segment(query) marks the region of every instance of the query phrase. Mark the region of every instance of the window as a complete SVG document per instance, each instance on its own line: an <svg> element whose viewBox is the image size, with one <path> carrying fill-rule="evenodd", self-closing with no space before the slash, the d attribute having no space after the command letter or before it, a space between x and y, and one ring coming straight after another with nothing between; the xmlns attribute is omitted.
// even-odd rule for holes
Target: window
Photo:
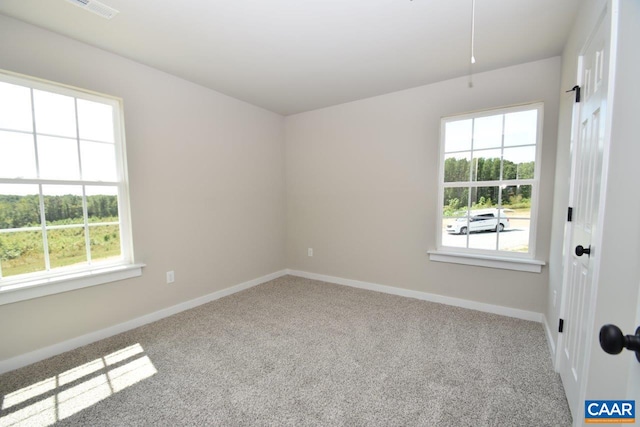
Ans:
<svg viewBox="0 0 640 427"><path fill-rule="evenodd" d="M539 156L543 104L532 104L442 119L441 136L440 199L438 230L438 252L446 251L458 255L507 259L533 259L534 252Z"/></svg>
<svg viewBox="0 0 640 427"><path fill-rule="evenodd" d="M0 71L0 303L27 298L13 294L17 290L61 282L67 279L118 271L133 264L132 244L130 236L122 112L120 100ZM54 292L36 292L37 296Z"/></svg>

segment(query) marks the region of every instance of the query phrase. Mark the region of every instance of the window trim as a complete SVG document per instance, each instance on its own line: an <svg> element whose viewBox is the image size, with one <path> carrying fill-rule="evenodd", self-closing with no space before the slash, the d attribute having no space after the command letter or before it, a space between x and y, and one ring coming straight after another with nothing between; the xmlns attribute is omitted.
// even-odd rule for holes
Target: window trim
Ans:
<svg viewBox="0 0 640 427"><path fill-rule="evenodd" d="M73 272L68 271L63 274L46 276L41 275L40 277L29 280L22 280L2 285L0 289L0 305L8 304L31 299L113 282L130 278L142 276L142 269L146 264L137 264L115 264L108 266L103 265L99 268L80 270Z"/></svg>
<svg viewBox="0 0 640 427"><path fill-rule="evenodd" d="M115 181L63 180L0 178L0 183L18 184L27 183L102 186L116 187L118 192L118 207L121 248L121 257L113 261L99 261L95 263L78 267L71 266L63 267L54 271L43 271L0 278L0 305L68 291L138 276L142 274L143 264L134 262L133 237L131 223L129 184L127 163L123 100L118 97L71 86L6 70L0 68L0 81L34 89L111 105L114 109L114 132L115 160L117 177ZM31 133L36 132L34 128Z"/></svg>
<svg viewBox="0 0 640 427"><path fill-rule="evenodd" d="M484 267L528 272L537 273L541 273L543 267L547 263L534 259L516 258L512 258L500 256L493 256L481 254L465 254L457 252L452 252L437 250L435 251L428 251L430 261L432 261Z"/></svg>
<svg viewBox="0 0 640 427"><path fill-rule="evenodd" d="M535 258L536 252L537 230L539 203L539 190L541 167L541 158L543 138L544 103L540 101L531 102L447 116L441 118L439 149L438 196L436 231L436 250L427 251L431 261L446 262L523 271L540 272L541 268L545 263ZM448 122L492 116L531 110L538 110L536 149L534 176L530 181L532 186L532 192L531 196L532 204L530 216L529 252L523 253L484 249L480 249L443 246L442 239L442 227L444 216L442 210L444 195L445 126ZM498 181L495 185L504 185L504 181Z"/></svg>

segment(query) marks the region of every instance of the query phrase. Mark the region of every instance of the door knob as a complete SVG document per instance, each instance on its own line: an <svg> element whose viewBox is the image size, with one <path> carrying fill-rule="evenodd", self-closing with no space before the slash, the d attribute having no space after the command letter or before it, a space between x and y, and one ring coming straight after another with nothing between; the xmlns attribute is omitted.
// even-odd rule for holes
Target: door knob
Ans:
<svg viewBox="0 0 640 427"><path fill-rule="evenodd" d="M600 345L604 351L610 354L619 354L625 348L636 353L636 357L640 363L640 326L636 330L635 335L628 335L624 336L621 330L616 325L608 324L602 327L599 334Z"/></svg>
<svg viewBox="0 0 640 427"><path fill-rule="evenodd" d="M578 245L575 249L575 254L580 257L581 256L586 253L589 257L590 255L591 249L590 245L588 248L584 248L582 245Z"/></svg>

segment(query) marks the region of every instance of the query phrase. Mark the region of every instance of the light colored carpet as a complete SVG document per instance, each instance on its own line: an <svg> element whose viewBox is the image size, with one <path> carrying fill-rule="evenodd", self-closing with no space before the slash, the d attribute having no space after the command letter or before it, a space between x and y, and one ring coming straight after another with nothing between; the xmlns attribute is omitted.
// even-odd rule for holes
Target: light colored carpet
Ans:
<svg viewBox="0 0 640 427"><path fill-rule="evenodd" d="M53 424L80 426L218 425L231 426L308 426L524 426L571 425L571 418L559 377L553 370L541 324L295 277L287 276L162 320L0 376L0 426Z"/></svg>

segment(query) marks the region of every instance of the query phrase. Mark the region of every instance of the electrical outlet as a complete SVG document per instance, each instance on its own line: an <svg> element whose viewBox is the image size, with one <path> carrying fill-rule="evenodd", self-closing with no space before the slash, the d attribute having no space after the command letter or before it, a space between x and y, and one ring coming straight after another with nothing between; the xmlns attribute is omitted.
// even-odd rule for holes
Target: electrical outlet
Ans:
<svg viewBox="0 0 640 427"><path fill-rule="evenodd" d="M166 278L167 284L170 284L175 282L175 275L174 271L168 271L166 274Z"/></svg>
<svg viewBox="0 0 640 427"><path fill-rule="evenodd" d="M309 257L313 257L313 248L308 248L308 255Z"/></svg>

